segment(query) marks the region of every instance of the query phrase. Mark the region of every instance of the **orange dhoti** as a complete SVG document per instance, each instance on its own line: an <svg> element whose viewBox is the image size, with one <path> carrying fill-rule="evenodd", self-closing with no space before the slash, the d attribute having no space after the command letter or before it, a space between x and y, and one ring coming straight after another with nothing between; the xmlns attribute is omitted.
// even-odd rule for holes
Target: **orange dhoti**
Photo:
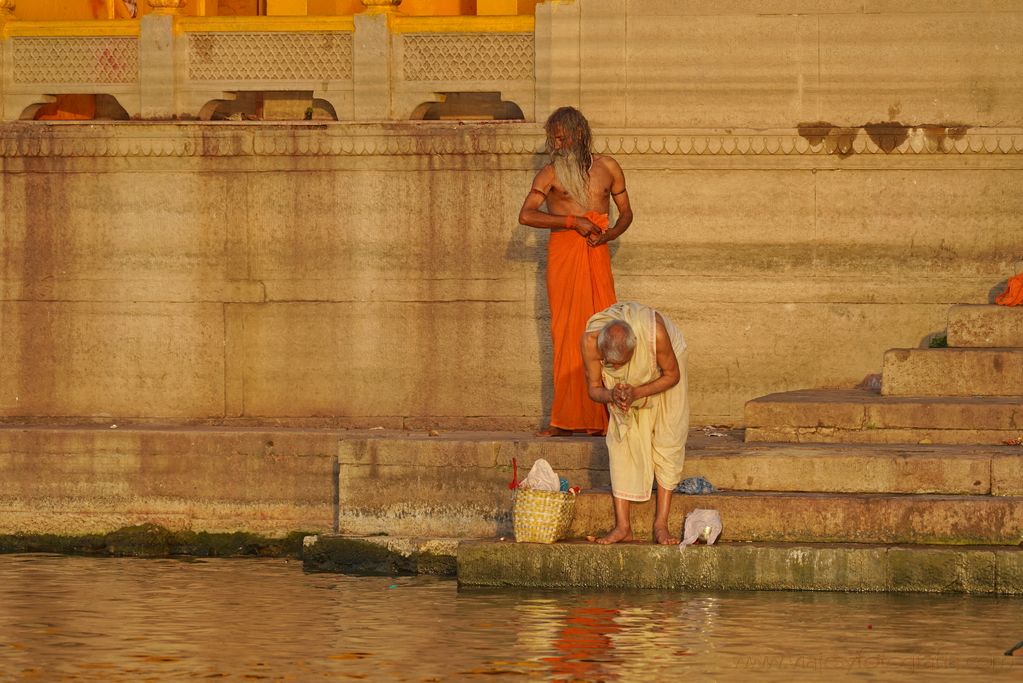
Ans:
<svg viewBox="0 0 1023 683"><path fill-rule="evenodd" d="M608 417L605 405L590 400L580 348L580 341L589 317L617 302L607 244L592 248L576 230L568 229L551 233L548 245L547 283L553 343L553 376L554 392L550 425L564 429L603 434L607 430Z"/></svg>

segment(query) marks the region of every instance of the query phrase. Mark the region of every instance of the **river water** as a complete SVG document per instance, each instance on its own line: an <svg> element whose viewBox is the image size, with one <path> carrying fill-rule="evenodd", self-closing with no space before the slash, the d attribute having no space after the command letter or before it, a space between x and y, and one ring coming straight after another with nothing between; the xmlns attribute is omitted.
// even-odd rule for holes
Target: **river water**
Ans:
<svg viewBox="0 0 1023 683"><path fill-rule="evenodd" d="M1023 680L1023 659L1002 654L1023 638L1023 598L788 592L685 593L660 591L586 592L459 589L453 579L356 577L304 572L300 562L275 559L149 560L26 554L0 556L0 681L177 681L181 680L366 681L638 681L683 680L694 675L710 681L870 680L883 681Z"/></svg>

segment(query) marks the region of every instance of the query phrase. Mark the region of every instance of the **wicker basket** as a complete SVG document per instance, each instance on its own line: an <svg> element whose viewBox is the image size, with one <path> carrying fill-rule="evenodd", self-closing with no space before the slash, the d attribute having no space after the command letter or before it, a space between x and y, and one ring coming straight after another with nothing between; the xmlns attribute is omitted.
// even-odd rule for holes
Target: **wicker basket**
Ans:
<svg viewBox="0 0 1023 683"><path fill-rule="evenodd" d="M513 525L516 542L529 542L552 543L565 536L573 520L576 495L571 493L528 489L517 489L513 494Z"/></svg>

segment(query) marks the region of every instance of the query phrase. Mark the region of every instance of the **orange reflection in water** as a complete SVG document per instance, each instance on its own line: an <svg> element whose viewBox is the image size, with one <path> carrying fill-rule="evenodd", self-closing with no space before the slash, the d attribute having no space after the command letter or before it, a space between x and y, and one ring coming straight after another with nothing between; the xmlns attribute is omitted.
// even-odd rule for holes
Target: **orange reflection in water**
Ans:
<svg viewBox="0 0 1023 683"><path fill-rule="evenodd" d="M551 674L555 680L616 680L619 676L607 666L617 664L621 659L615 654L614 635L621 631L621 627L616 621L620 614L618 609L587 606L569 608L553 645L558 654L542 659L551 665Z"/></svg>

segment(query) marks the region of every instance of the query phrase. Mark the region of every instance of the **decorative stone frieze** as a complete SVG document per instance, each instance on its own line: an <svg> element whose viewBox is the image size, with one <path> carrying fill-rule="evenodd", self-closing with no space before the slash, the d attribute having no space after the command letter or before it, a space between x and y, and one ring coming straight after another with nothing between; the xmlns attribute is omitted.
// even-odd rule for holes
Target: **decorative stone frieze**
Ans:
<svg viewBox="0 0 1023 683"><path fill-rule="evenodd" d="M545 147L544 135L535 127L523 125L514 130L500 123L501 130L486 124L470 127L425 129L417 123L412 134L384 131L373 125L339 124L307 130L289 126L269 128L264 124L219 129L206 123L192 130L180 124L169 130L152 125L145 135L113 128L85 137L73 129L41 128L35 124L15 122L0 125L0 157L110 157L273 156L339 156L541 154ZM842 160L857 155L877 157L949 157L975 155L1005 156L1023 154L1023 129L990 129L966 132L954 138L929 135L915 129L895 148L889 150L864 133L853 135L840 147L821 139L809 139L796 131L752 132L661 131L594 134L594 149L599 153L627 156L704 157L837 157Z"/></svg>

